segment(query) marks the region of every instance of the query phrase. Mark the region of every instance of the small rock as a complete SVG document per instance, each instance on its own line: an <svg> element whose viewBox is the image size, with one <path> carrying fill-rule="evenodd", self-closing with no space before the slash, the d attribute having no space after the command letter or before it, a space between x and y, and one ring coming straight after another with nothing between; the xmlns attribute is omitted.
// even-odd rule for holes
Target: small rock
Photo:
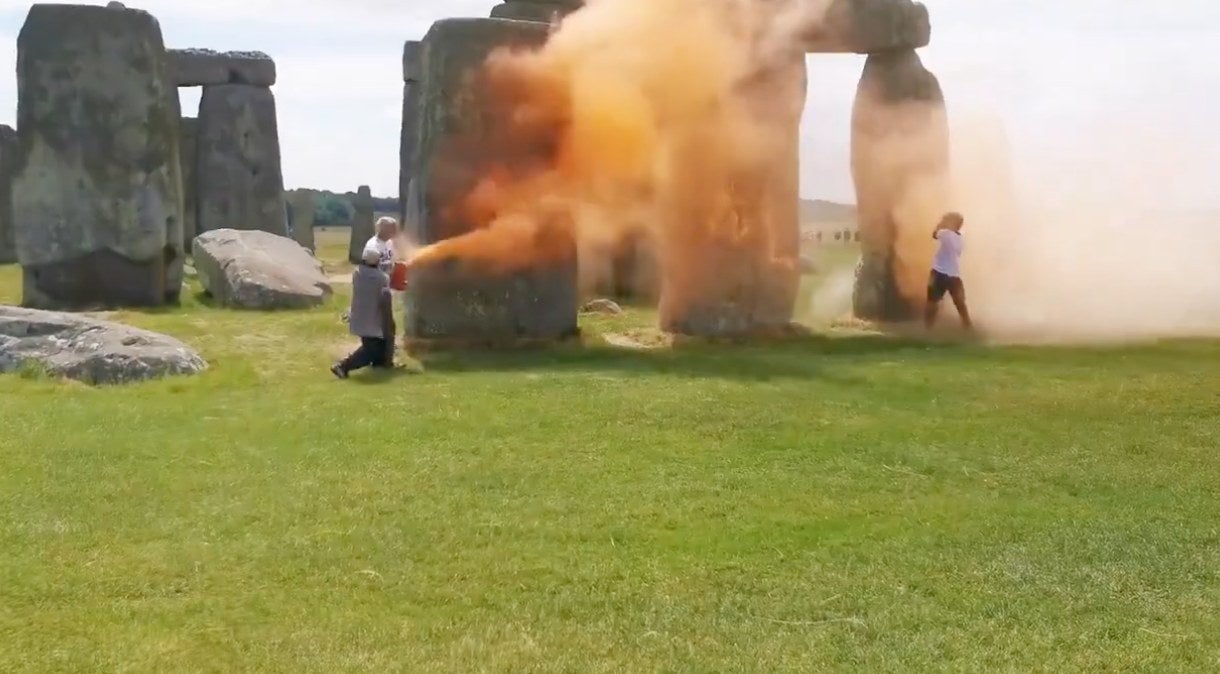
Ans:
<svg viewBox="0 0 1220 674"><path fill-rule="evenodd" d="M616 303L607 299L598 299L589 302L582 308L581 312L587 314L619 315L623 312L622 308Z"/></svg>
<svg viewBox="0 0 1220 674"><path fill-rule="evenodd" d="M71 314L13 307L0 306L0 373L15 372L33 361L51 375L100 385L121 384L176 375L196 374L205 370L208 365L196 352L177 340L167 336L108 321Z"/></svg>

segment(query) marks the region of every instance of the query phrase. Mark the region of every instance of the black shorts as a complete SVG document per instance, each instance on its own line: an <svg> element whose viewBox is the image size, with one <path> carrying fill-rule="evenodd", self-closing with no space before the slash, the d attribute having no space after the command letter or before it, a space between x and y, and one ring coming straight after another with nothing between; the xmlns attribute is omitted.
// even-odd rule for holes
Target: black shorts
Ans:
<svg viewBox="0 0 1220 674"><path fill-rule="evenodd" d="M937 271L933 270L929 279L927 291L927 298L928 302L939 302L944 298L945 294L963 288L963 284L961 278L947 275Z"/></svg>

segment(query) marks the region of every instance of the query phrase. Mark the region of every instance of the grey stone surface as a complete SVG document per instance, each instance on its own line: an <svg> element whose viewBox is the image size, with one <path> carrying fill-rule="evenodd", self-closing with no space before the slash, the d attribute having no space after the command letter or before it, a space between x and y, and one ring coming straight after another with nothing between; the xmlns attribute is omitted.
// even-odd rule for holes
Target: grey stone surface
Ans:
<svg viewBox="0 0 1220 674"><path fill-rule="evenodd" d="M370 186L359 186L353 203L354 211L350 234L349 249L349 261L353 264L360 263L364 247L369 240L375 233L375 211Z"/></svg>
<svg viewBox="0 0 1220 674"><path fill-rule="evenodd" d="M179 134L180 160L184 209L183 214L183 230L184 242L189 243L198 234L198 196L197 192L198 136L198 119L189 117L182 117L179 124Z"/></svg>
<svg viewBox="0 0 1220 674"><path fill-rule="evenodd" d="M198 202L198 232L220 229L259 230L286 236L287 228L275 97L269 89L239 85L204 86L199 115L197 180Z"/></svg>
<svg viewBox="0 0 1220 674"><path fill-rule="evenodd" d="M168 60L157 20L144 11L94 6L34 4L18 37L18 122L20 151L13 186L13 209L18 257L24 269L24 304L45 308L79 308L97 305L156 305L176 301L181 289L183 206L179 160L177 90L168 71Z"/></svg>
<svg viewBox="0 0 1220 674"><path fill-rule="evenodd" d="M922 3L909 0L832 0L824 17L802 32L801 39L805 51L812 53L854 53L863 54L924 47L930 43L931 27L928 10Z"/></svg>
<svg viewBox="0 0 1220 674"><path fill-rule="evenodd" d="M293 239L301 246L312 252L316 252L316 247L314 227L315 223L316 209L312 194L306 191L299 190L287 193L290 222L292 229Z"/></svg>
<svg viewBox="0 0 1220 674"><path fill-rule="evenodd" d="M857 317L869 320L900 322L917 317L923 302L931 250L931 231L949 206L949 133L943 93L935 76L929 72L913 49L868 56L854 105L852 128L852 171L857 194L859 230L863 258L857 272L854 308Z"/></svg>
<svg viewBox="0 0 1220 674"><path fill-rule="evenodd" d="M557 12L561 17L579 8L582 4L581 0L506 0L500 4L493 7L490 15L494 18L540 22L549 23Z"/></svg>
<svg viewBox="0 0 1220 674"><path fill-rule="evenodd" d="M431 340L498 347L520 341L563 339L578 334L577 315L579 306L574 264L514 273L496 273L452 261L412 268L405 300L407 318L404 333L408 339Z"/></svg>
<svg viewBox="0 0 1220 674"><path fill-rule="evenodd" d="M262 310L307 308L323 304L332 292L321 263L307 250L291 239L260 231L214 230L200 235L193 242L193 256L197 274L206 292L220 304L237 308Z"/></svg>
<svg viewBox="0 0 1220 674"><path fill-rule="evenodd" d="M407 83L418 83L423 76L423 66L421 58L423 49L421 41L413 40L404 41L403 56L403 80Z"/></svg>
<svg viewBox="0 0 1220 674"><path fill-rule="evenodd" d="M422 75L421 68L421 43L417 41L407 41L404 45L403 63L404 73L403 104L400 144L400 179L399 192L400 200L399 223L407 223L407 216L413 172L418 130L419 86Z"/></svg>
<svg viewBox="0 0 1220 674"><path fill-rule="evenodd" d="M744 85L741 95L749 104L747 110L759 127L772 130L758 141L759 162L742 162L726 175L716 161L704 166L696 161L685 161L683 181L687 187L676 193L692 196L669 216L676 222L701 223L685 228L668 228L661 236L663 287L659 309L662 330L679 334L704 337L745 335L782 329L791 324L800 282L799 132L808 78L802 53L781 67L761 74ZM732 193L731 203L717 203L718 196ZM702 194L690 189L690 185L707 186ZM704 223L720 223L712 232ZM716 137L704 142L716 144Z"/></svg>
<svg viewBox="0 0 1220 674"><path fill-rule="evenodd" d="M488 134L502 133L483 120L500 113L476 75L490 51L504 46L538 46L546 41L549 27L538 23L492 19L451 19L435 23L425 37L421 57L425 72L419 86L417 145L411 165L411 184L405 221L408 234L424 245L467 233L474 225L445 215L446 207L467 195L490 164L537 160L514 147L510 152ZM408 339L423 339L494 342L562 338L576 333L578 306L575 242L554 242L572 252L538 268L512 273L499 273L457 262L445 262L413 270L406 297L407 315L404 332Z"/></svg>
<svg viewBox="0 0 1220 674"><path fill-rule="evenodd" d="M107 321L92 319L79 315L0 306L0 373L12 373L32 362L50 375L101 385L123 384L176 375L196 374L207 369L207 363L191 348L171 337Z"/></svg>
<svg viewBox="0 0 1220 674"><path fill-rule="evenodd" d="M277 75L275 62L267 55L261 52L218 52L206 49L177 49L169 51L175 84L183 87L234 84L269 87L275 84Z"/></svg>
<svg viewBox="0 0 1220 674"><path fill-rule="evenodd" d="M617 298L653 302L659 299L661 288L661 279L658 247L654 237L647 233L640 233L621 242L610 260L609 278L598 284L598 291Z"/></svg>
<svg viewBox="0 0 1220 674"><path fill-rule="evenodd" d="M20 150L16 133L12 128L6 125L0 125L0 264L12 264L18 261L15 239L13 216L12 189L18 154Z"/></svg>
<svg viewBox="0 0 1220 674"><path fill-rule="evenodd" d="M586 303L581 309L581 313L586 314L619 315L623 312L622 307L610 299L596 299Z"/></svg>

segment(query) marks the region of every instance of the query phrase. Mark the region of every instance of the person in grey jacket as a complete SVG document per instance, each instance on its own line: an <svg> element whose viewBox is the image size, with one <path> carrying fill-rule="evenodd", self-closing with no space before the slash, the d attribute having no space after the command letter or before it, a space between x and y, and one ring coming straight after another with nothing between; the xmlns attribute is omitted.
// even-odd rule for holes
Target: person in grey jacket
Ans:
<svg viewBox="0 0 1220 674"><path fill-rule="evenodd" d="M393 367L393 352L396 329L393 315L391 294L388 276L379 267L382 261L382 252L375 247L366 247L362 257L362 264L354 270L352 280L352 294L348 320L350 333L361 339L361 346L348 357L331 368L331 372L339 379L347 379L351 372L367 367L388 368Z"/></svg>

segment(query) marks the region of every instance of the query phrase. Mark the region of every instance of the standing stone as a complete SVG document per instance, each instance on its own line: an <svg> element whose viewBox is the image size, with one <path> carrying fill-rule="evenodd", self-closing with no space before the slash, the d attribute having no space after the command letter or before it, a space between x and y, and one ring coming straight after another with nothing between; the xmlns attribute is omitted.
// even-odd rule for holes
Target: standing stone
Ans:
<svg viewBox="0 0 1220 674"><path fill-rule="evenodd" d="M852 169L857 195L862 258L858 267L853 307L858 318L882 321L906 321L918 316L926 296L927 275L933 253L932 230L949 206L949 133L944 98L939 82L923 65L914 49L872 54L867 59L853 111L852 138Z"/></svg>
<svg viewBox="0 0 1220 674"><path fill-rule="evenodd" d="M762 74L745 84L739 94L749 104L754 124L769 131L758 138L768 145L757 149L757 160L745 161L723 138L693 135L677 146L684 175L673 176L664 201L670 225L660 234L663 286L660 308L661 328L669 332L698 336L736 335L784 329L791 323L800 281L799 250L799 125L805 102L806 72L803 53L784 66Z"/></svg>
<svg viewBox="0 0 1220 674"><path fill-rule="evenodd" d="M504 127L488 121L504 117L486 88L478 85L478 73L488 54L500 47L536 47L545 43L549 32L547 24L491 19L450 19L435 23L423 41L421 60L425 67L419 90L417 146L412 164L413 186L406 221L416 223L419 244L426 245L468 234L476 226L455 208L494 165L510 171L549 157L535 156L497 135ZM414 268L406 296L407 315L404 330L407 339L494 344L523 340L564 338L577 332L577 278L575 244L568 229L561 227L543 234L554 255L527 269L494 269L480 263L449 259ZM552 142L531 144L533 153L553 152ZM522 248L537 242L521 241Z"/></svg>
<svg viewBox="0 0 1220 674"><path fill-rule="evenodd" d="M176 94L159 25L149 13L117 7L39 4L32 7L18 39L18 120L20 151L12 193L17 252L24 272L24 304L42 308L81 308L99 305L152 306L176 301L180 293L183 256L183 204L179 158Z"/></svg>
<svg viewBox="0 0 1220 674"><path fill-rule="evenodd" d="M359 264L366 244L375 234L375 211L370 186L360 186L353 203L354 213L351 228L349 250L349 261L353 264Z"/></svg>
<svg viewBox="0 0 1220 674"><path fill-rule="evenodd" d="M411 200L414 162L418 130L418 98L421 69L420 57L421 43L417 41L407 41L404 46L403 65L404 81L402 123L400 145L400 208L399 219L408 234L414 236L418 234L407 217L408 205Z"/></svg>
<svg viewBox="0 0 1220 674"><path fill-rule="evenodd" d="M198 232L197 160L198 134L198 122L196 118L183 117L179 124L181 168L184 204L184 215L183 219L184 243L189 251L189 242L193 240Z"/></svg>
<svg viewBox="0 0 1220 674"><path fill-rule="evenodd" d="M294 241L311 252L316 252L316 246L314 229L316 210L312 194L305 190L299 190L288 193L287 197Z"/></svg>
<svg viewBox="0 0 1220 674"><path fill-rule="evenodd" d="M13 218L12 188L19 147L16 132L8 125L0 125L0 264L11 264L17 262L17 256Z"/></svg>
<svg viewBox="0 0 1220 674"><path fill-rule="evenodd" d="M259 230L282 236L287 235L287 229L276 106L273 93L268 88L231 84L204 87L199 112L197 179L198 199L198 233L218 229Z"/></svg>

